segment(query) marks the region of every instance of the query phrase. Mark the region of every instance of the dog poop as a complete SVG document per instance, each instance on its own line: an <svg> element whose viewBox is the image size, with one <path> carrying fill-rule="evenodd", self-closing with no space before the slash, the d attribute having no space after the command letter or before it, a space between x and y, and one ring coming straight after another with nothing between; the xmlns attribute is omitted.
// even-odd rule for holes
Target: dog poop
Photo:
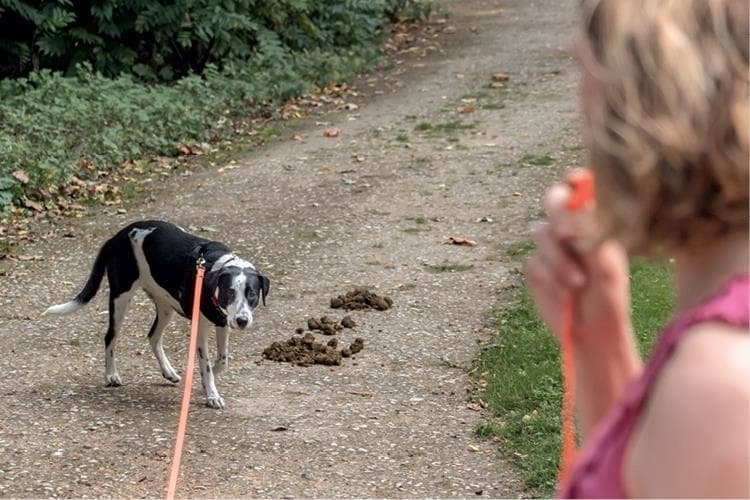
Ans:
<svg viewBox="0 0 750 500"><path fill-rule="evenodd" d="M364 342L363 339L358 337L349 347L341 350L341 354L344 358L348 358L362 350L364 346Z"/></svg>
<svg viewBox="0 0 750 500"><path fill-rule="evenodd" d="M353 328L357 326L354 320L348 315L347 315L343 317L341 321L341 325L346 328Z"/></svg>
<svg viewBox="0 0 750 500"><path fill-rule="evenodd" d="M364 347L364 343L363 339L358 337L355 340L350 346L350 350L352 354L355 354L361 351Z"/></svg>
<svg viewBox="0 0 750 500"><path fill-rule="evenodd" d="M288 362L293 363L299 366L309 366L314 364L333 365L341 365L342 354L333 346L315 342L313 334L309 332L302 337L295 336L284 342L274 342L263 351L263 356L267 359L280 362Z"/></svg>
<svg viewBox="0 0 750 500"><path fill-rule="evenodd" d="M341 365L342 358L348 358L362 350L364 346L363 338L356 338L349 347L338 350L339 340L335 337L330 339L325 343L316 341L314 335L309 331L303 336L295 336L284 342L274 342L263 351L263 356L272 361L293 363L299 366L309 366L314 364L331 365Z"/></svg>
<svg viewBox="0 0 750 500"><path fill-rule="evenodd" d="M325 335L335 335L338 331L342 329L342 325L337 323L331 318L327 316L324 316L319 319L313 318L309 318L307 321L308 328L312 331L319 331Z"/></svg>
<svg viewBox="0 0 750 500"><path fill-rule="evenodd" d="M335 309L342 308L348 310L352 310L373 309L383 311L391 308L393 303L392 299L387 296L381 296L365 288L356 288L353 290L330 300L330 307Z"/></svg>

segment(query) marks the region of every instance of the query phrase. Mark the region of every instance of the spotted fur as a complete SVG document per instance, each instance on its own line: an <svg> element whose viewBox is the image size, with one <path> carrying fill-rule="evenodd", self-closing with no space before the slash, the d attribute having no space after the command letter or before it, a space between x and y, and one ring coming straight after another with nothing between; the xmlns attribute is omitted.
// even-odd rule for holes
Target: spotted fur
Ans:
<svg viewBox="0 0 750 500"><path fill-rule="evenodd" d="M70 302L50 307L43 314L67 314L75 312L85 305L95 296L106 272L110 288L109 305L109 323L105 338L105 386L121 386L122 382L116 363L115 348L125 314L133 296L138 289L143 289L155 304L156 316L148 334L149 342L164 377L175 384L182 380L165 355L162 343L163 331L175 313L191 318L197 259L204 258L206 271L201 296L198 336L198 359L207 405L213 408L225 408L225 403L215 386L215 375L227 368L228 356L229 329L246 330L253 325L253 309L269 294L270 280L256 270L253 264L235 255L225 245L192 235L180 227L161 221L140 221L125 227L102 246L87 281L79 294ZM212 325L215 330L217 349L214 364L210 362L207 341Z"/></svg>

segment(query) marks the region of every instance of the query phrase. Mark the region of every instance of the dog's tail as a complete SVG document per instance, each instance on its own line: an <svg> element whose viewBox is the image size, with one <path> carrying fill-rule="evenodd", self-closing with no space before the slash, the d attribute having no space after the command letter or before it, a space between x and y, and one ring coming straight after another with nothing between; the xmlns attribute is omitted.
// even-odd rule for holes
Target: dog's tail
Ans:
<svg viewBox="0 0 750 500"><path fill-rule="evenodd" d="M77 311L85 305L96 295L104 275L109 257L109 241L103 245L97 257L90 274L83 288L74 299L66 303L52 306L45 310L43 315L52 314L69 314Z"/></svg>

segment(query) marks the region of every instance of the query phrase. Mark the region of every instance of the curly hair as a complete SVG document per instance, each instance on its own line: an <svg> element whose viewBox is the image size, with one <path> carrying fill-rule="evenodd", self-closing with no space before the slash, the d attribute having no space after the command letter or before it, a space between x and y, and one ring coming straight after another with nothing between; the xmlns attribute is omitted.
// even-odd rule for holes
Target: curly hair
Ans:
<svg viewBox="0 0 750 500"><path fill-rule="evenodd" d="M579 58L592 89L583 89L585 128L591 166L595 173L599 210L607 235L621 240L632 253L649 254L699 244L748 227L748 83L748 0L582 0L583 28L579 45Z"/></svg>

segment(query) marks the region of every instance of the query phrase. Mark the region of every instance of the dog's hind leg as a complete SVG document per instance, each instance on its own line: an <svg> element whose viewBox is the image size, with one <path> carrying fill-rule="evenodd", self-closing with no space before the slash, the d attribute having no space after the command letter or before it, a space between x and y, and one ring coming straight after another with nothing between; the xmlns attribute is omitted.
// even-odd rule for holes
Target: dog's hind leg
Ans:
<svg viewBox="0 0 750 500"><path fill-rule="evenodd" d="M110 294L109 307L109 326L105 338L105 385L114 387L122 385L122 381L118 372L115 356L115 349L118 335L120 331L127 308L134 293L133 289L121 293L115 297Z"/></svg>
<svg viewBox="0 0 750 500"><path fill-rule="evenodd" d="M164 330L170 321L173 315L173 309L167 304L155 302L156 308L156 316L149 332L148 337L153 352L160 366L163 377L174 383L179 383L181 378L173 368L164 351L163 347L162 338Z"/></svg>
<svg viewBox="0 0 750 500"><path fill-rule="evenodd" d="M201 315L199 328L197 353L204 392L206 397L206 405L212 408L221 409L225 407L225 402L216 389L212 367L209 361L208 343L207 339L210 329L210 323Z"/></svg>
<svg viewBox="0 0 750 500"><path fill-rule="evenodd" d="M216 341L217 345L216 359L213 365L213 370L214 374L218 374L226 369L228 362L228 345L230 330L227 326L222 327L217 325L215 328Z"/></svg>

